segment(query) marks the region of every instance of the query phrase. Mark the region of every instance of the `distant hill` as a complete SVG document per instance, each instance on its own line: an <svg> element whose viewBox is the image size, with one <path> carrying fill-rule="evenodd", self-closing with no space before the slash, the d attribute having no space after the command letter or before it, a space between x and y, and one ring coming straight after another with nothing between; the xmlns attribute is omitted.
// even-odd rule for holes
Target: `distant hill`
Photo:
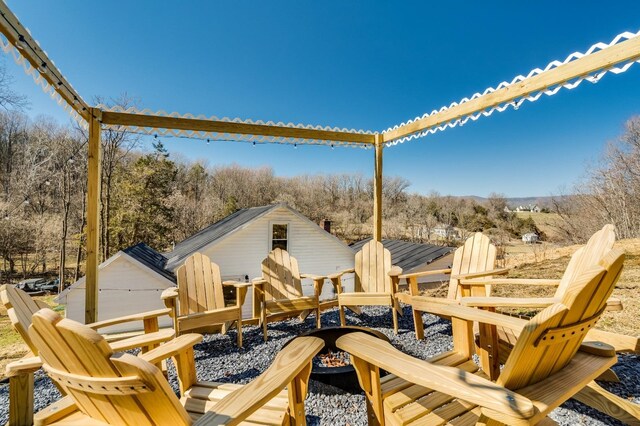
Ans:
<svg viewBox="0 0 640 426"><path fill-rule="evenodd" d="M532 197L520 197L506 198L507 204L510 208L515 208L521 205L524 206L531 204L537 205L542 208L545 207L552 207L552 199L554 198L558 199L564 196L534 196ZM488 198L472 195L467 196L460 196L455 198L469 199L481 204L487 202Z"/></svg>

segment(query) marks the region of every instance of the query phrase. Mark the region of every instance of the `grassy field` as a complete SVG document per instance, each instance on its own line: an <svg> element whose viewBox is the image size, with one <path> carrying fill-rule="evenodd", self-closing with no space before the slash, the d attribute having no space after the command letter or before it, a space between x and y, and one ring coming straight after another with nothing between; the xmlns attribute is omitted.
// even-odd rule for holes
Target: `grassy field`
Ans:
<svg viewBox="0 0 640 426"><path fill-rule="evenodd" d="M556 224L561 220L560 216L555 213L527 212L516 212L517 216L523 219L530 217L533 219L537 227L546 235L548 240L554 240L557 232Z"/></svg>
<svg viewBox="0 0 640 426"><path fill-rule="evenodd" d="M637 319L640 312L640 300L637 295L640 288L640 239L618 240L614 246L622 249L626 254L623 271L612 295L622 300L624 310L617 312L606 312L599 322L597 327L609 331L635 336L640 336L640 324ZM572 246L559 248L549 248L545 254L546 259L541 261L534 261L535 254L530 254L526 256L514 256L507 260L507 265L512 268L508 277L519 278L561 278L572 253L580 246ZM521 286L516 289L509 286L499 286L494 289L494 295L508 296L518 291L518 297L536 296L541 297L554 295L555 287L533 287L528 291L523 291Z"/></svg>

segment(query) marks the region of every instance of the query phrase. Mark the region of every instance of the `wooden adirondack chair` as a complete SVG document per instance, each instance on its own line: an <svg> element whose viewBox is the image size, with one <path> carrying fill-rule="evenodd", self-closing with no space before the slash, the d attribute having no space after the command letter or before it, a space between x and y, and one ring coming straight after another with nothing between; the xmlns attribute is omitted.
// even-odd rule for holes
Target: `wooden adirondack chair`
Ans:
<svg viewBox="0 0 640 426"><path fill-rule="evenodd" d="M7 366L7 373L10 383L10 390L9 425L32 424L33 412L33 373L41 367L37 348L32 341L29 335L28 330L32 322L32 315L42 308L49 308L47 304L36 299L32 299L28 293L9 285L2 285L0 289L0 299L7 310L8 316L15 330L19 333L30 350L22 362L12 363ZM170 340L175 336L172 329L159 330L157 317L171 313L167 309L126 316L87 325L94 330L117 324L135 321L143 321L145 334L111 343L116 350L121 351L137 348L141 348L145 352L154 348L159 344Z"/></svg>
<svg viewBox="0 0 640 426"><path fill-rule="evenodd" d="M389 250L385 248L381 242L372 240L363 246L361 250L355 254L355 268L348 269L329 276L338 296L339 310L341 325L346 326L344 307L371 306L391 306L393 319L394 334L398 332L398 322L397 315L402 314L400 306L396 296L398 289L399 275L403 272L399 266L392 266L391 256ZM347 273L355 273L355 283L354 292L344 292L341 283L342 276Z"/></svg>
<svg viewBox="0 0 640 426"><path fill-rule="evenodd" d="M595 233L589 240L586 245L578 249L572 256L563 276L560 280L550 279L513 279L505 278L471 279L467 278L460 280L459 285L467 294L471 293L469 289L478 288L482 291L483 286L492 286L508 284L523 286L535 285L558 286L553 297L530 297L526 298L504 297L464 297L459 301L462 305L481 308L492 311L496 308L544 308L560 301L567 289L573 278L583 271L597 264L604 254L613 248L615 240L615 230L613 225L605 225L602 229ZM500 361L504 360L513 344L518 337L513 330L498 328L497 331L501 347L508 349L505 353L500 353ZM607 302L607 310L622 310L622 304L619 299L610 297ZM590 330L590 338L609 342L610 338L598 330Z"/></svg>
<svg viewBox="0 0 640 426"><path fill-rule="evenodd" d="M621 272L624 258L622 251L611 250L601 260L599 264L581 272L573 277L560 301L546 308L529 321L459 305L425 302L421 304L425 310L452 317L455 350L435 357L426 362L402 353L388 343L362 333L353 333L337 339L337 347L350 353L368 402L369 424L406 424L414 421L420 424L521 424L553 423L545 417L549 412L576 394L582 395L599 375L617 362L614 347L598 343L582 343L585 336L605 310L607 301ZM491 382L472 360L473 348L472 321L519 329L520 336L496 382ZM617 407L609 412L626 411L618 416L637 423L637 417L628 413L636 411L638 406L608 393L605 404ZM392 373L381 379L379 373L380 368Z"/></svg>
<svg viewBox="0 0 640 426"><path fill-rule="evenodd" d="M272 365L257 379L245 386L229 384L196 381L193 345L203 340L201 335L187 334L138 357L125 353L116 353L102 337L91 329L74 321L62 318L51 310L43 309L34 315L29 333L38 350L46 373L67 391L68 395L35 415L35 424L96 425L112 424L142 426L146 425L237 424L305 424L304 402L312 359L324 345L323 340L312 337L302 337L293 341L277 355ZM169 356L173 357L177 370L182 398L178 398L154 363Z"/></svg>
<svg viewBox="0 0 640 426"><path fill-rule="evenodd" d="M200 253L194 253L176 270L177 282L177 287L166 289L161 296L166 306L171 309L175 330L178 335L191 330L199 329L213 325L222 325L222 333L225 334L229 326L235 321L237 325L237 346L242 348L242 309L247 289L251 284L222 280L219 266L211 261L208 257ZM223 286L233 286L236 290L236 303L232 306L226 306L223 293Z"/></svg>
<svg viewBox="0 0 640 426"><path fill-rule="evenodd" d="M491 290L490 286L464 288L459 286L460 280L472 278L487 277L508 273L508 269L495 269L496 253L496 248L490 241L489 237L477 232L466 240L464 245L455 250L451 269L427 271L401 275L398 278L407 280L410 292L408 296L401 296L402 301L412 305L415 332L418 339L424 339L424 327L422 321L422 312L412 304L412 300L418 300L424 302L457 303L464 296L480 295L488 296ZM447 298L442 298L420 296L417 281L418 277L442 273L450 275Z"/></svg>
<svg viewBox="0 0 640 426"><path fill-rule="evenodd" d="M320 329L321 323L319 299L324 281L327 277L310 274L300 274L297 260L286 251L280 248L275 248L261 263L262 277L253 279L254 297L254 314L258 317L263 329L264 340L267 341L267 326L268 322L279 318L283 314L298 312L307 313L313 309L316 314L316 327ZM301 280L307 278L312 279L314 284L314 296L303 296Z"/></svg>

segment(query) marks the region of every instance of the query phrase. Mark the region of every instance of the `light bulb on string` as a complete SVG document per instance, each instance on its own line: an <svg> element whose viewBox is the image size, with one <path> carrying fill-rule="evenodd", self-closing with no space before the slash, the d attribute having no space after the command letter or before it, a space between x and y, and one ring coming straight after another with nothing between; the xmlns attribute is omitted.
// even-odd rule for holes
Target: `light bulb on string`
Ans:
<svg viewBox="0 0 640 426"><path fill-rule="evenodd" d="M45 74L47 71L47 64L44 62L42 62L40 66L39 66L37 70L42 74Z"/></svg>
<svg viewBox="0 0 640 426"><path fill-rule="evenodd" d="M297 143L294 143L294 149L297 149Z"/></svg>
<svg viewBox="0 0 640 426"><path fill-rule="evenodd" d="M24 37L23 35L19 35L18 39L14 44L15 47L20 50L23 50L26 42Z"/></svg>
<svg viewBox="0 0 640 426"><path fill-rule="evenodd" d="M210 143L210 139L207 139L206 142L207 145L211 144Z"/></svg>

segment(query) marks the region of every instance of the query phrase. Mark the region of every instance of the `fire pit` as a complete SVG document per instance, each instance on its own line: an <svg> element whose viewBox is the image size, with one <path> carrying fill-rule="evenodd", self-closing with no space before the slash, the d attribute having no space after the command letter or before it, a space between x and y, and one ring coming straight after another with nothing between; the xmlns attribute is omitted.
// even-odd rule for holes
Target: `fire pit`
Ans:
<svg viewBox="0 0 640 426"><path fill-rule="evenodd" d="M336 340L343 335L354 332L362 332L383 339L388 342L389 340L385 335L375 330L363 327L353 326L346 326L344 327L330 327L313 330L301 334L301 336L312 336L320 338L325 342L325 346L321 351L313 360L311 379L340 388L348 392L359 392L360 388L354 367L350 363L350 355L336 348ZM382 375L387 374L381 371Z"/></svg>

